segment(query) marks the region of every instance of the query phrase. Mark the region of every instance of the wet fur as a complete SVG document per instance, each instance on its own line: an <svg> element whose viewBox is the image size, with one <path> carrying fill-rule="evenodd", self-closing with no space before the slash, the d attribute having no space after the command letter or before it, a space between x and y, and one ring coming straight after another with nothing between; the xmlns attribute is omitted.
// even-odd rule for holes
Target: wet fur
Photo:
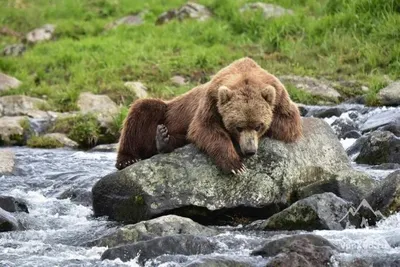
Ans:
<svg viewBox="0 0 400 267"><path fill-rule="evenodd" d="M196 87L184 94L168 101L156 99L143 99L135 101L130 109L122 129L117 159L116 168L122 169L142 159L146 159L160 152L166 153L191 142L211 157L219 168L226 172L244 170L241 158L234 146L235 133L224 125L225 117L223 119L219 111L219 99L218 90L221 86L225 86L234 92L238 91L247 102L252 101L256 104L260 104L260 99L251 96L269 85L275 90L269 110L271 114L265 116L272 116L270 125L259 138L266 136L286 142L296 142L302 135L302 125L299 111L297 107L291 100L283 84L274 76L263 69L250 58L242 58L219 71L210 82ZM168 132L158 133L158 137L168 135L168 142L162 142L164 151L158 151L156 142L157 126L164 124ZM238 115L233 113L230 119L235 125L235 120ZM267 92L265 99L270 97Z"/></svg>

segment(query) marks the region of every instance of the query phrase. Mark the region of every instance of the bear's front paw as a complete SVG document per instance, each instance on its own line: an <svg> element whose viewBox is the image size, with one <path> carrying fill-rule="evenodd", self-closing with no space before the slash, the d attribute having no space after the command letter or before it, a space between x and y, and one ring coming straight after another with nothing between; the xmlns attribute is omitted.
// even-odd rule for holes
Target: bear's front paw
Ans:
<svg viewBox="0 0 400 267"><path fill-rule="evenodd" d="M128 160L118 161L115 166L118 170L121 170L131 165L140 161L140 159L130 159L132 160Z"/></svg>
<svg viewBox="0 0 400 267"><path fill-rule="evenodd" d="M228 161L221 161L219 165L223 172L227 174L242 175L248 170L244 164L242 163L240 159L238 160L233 160L226 162Z"/></svg>
<svg viewBox="0 0 400 267"><path fill-rule="evenodd" d="M170 151L171 147L170 142L169 144L170 138L170 137L168 129L164 124L161 124L157 126L156 137L156 141L157 151L160 153L166 153Z"/></svg>

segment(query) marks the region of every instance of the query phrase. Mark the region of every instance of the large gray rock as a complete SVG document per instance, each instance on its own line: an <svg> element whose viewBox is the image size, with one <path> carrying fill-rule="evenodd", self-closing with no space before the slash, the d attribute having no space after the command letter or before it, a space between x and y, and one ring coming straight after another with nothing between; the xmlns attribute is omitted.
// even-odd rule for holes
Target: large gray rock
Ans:
<svg viewBox="0 0 400 267"><path fill-rule="evenodd" d="M0 156L1 154L0 161L0 175L3 174L5 174L12 173L14 169L15 163L15 155L11 150L5 149L0 149ZM1 136L0 139L1 141ZM1 123L0 125L1 127Z"/></svg>
<svg viewBox="0 0 400 267"><path fill-rule="evenodd" d="M26 38L28 42L33 43L37 43L39 42L51 40L53 36L55 29L55 25L50 24L46 24L41 27L35 29L27 33Z"/></svg>
<svg viewBox="0 0 400 267"><path fill-rule="evenodd" d="M390 84L386 87L380 90L377 96L380 101L383 105L400 105L400 81L397 81Z"/></svg>
<svg viewBox="0 0 400 267"><path fill-rule="evenodd" d="M1 208L0 209L0 232L2 232L13 231L22 229L21 225L16 218L6 211Z"/></svg>
<svg viewBox="0 0 400 267"><path fill-rule="evenodd" d="M279 17L285 15L293 15L294 13L292 10L283 8L283 7L277 5L264 3L260 2L256 2L254 3L249 3L245 4L241 9L240 7L240 12L243 12L251 10L260 10L262 11L265 18Z"/></svg>
<svg viewBox="0 0 400 267"><path fill-rule="evenodd" d="M10 145L19 144L23 144L24 142L24 129L21 125L21 122L27 119L27 118L22 116L18 116L14 117L4 116L5 117L0 117L0 145L3 144Z"/></svg>
<svg viewBox="0 0 400 267"><path fill-rule="evenodd" d="M343 230L346 225L346 221L341 221L351 206L351 203L344 200L331 193L324 193L322 194L317 194L298 201L289 207L265 220L256 221L247 226L247 229L254 230L308 230L310 231L319 229L334 230Z"/></svg>
<svg viewBox="0 0 400 267"><path fill-rule="evenodd" d="M0 208L4 209L5 211L12 212L24 212L29 213L27 205L25 201L21 199L12 197L10 196L0 196Z"/></svg>
<svg viewBox="0 0 400 267"><path fill-rule="evenodd" d="M37 98L21 95L12 95L0 97L0 103L3 107L3 116L18 116L27 115L31 117L48 117L47 113L41 110L41 108L49 107L47 101Z"/></svg>
<svg viewBox="0 0 400 267"><path fill-rule="evenodd" d="M266 257L271 257L271 259L266 266L270 267L274 266L297 267L322 267L329 266L331 257L338 249L327 240L319 236L310 234L301 234L292 236L285 237L275 240L266 243L263 247L252 252L250 255Z"/></svg>
<svg viewBox="0 0 400 267"><path fill-rule="evenodd" d="M361 146L359 154L355 157L355 162L365 164L376 165L384 163L400 163L400 137L395 136L394 134L388 131L382 131L378 130L373 132L364 138L360 140Z"/></svg>
<svg viewBox="0 0 400 267"><path fill-rule="evenodd" d="M21 82L17 79L8 75L4 74L5 73L0 73L0 92L3 91L9 90L10 89L15 88L21 85Z"/></svg>
<svg viewBox="0 0 400 267"><path fill-rule="evenodd" d="M64 134L60 133L49 133L42 136L45 138L46 138L54 140L59 142L65 146L66 147L76 148L79 146L77 142L74 141L69 138Z"/></svg>
<svg viewBox="0 0 400 267"><path fill-rule="evenodd" d="M351 169L350 162L342 146L329 125L321 119L309 118L303 118L304 136L299 142L292 144L285 144L277 140L267 139L261 140L258 154L243 161L249 170L246 174L240 177L223 174L209 157L190 144L171 153L158 155L130 166L121 171L112 173L99 180L92 189L94 212L96 216L106 215L115 220L133 223L163 215L178 212L180 216L188 217L203 224L214 223L233 223L232 217L245 218L265 219L288 205L292 194L298 187L307 185L321 180L330 179L334 176L338 179L345 179L354 184L368 184L372 180L367 176Z"/></svg>
<svg viewBox="0 0 400 267"><path fill-rule="evenodd" d="M173 235L171 236L160 237L147 241L141 241L133 244L123 245L108 249L102 254L101 259L103 260L108 259L113 260L118 258L123 262L136 258L139 252L138 262L143 265L146 260L158 258L156 257L167 254L193 255L200 254L211 254L216 248L216 244L205 237L190 235Z"/></svg>
<svg viewBox="0 0 400 267"><path fill-rule="evenodd" d="M325 98L336 101L338 101L341 96L329 83L309 77L302 77L291 75L283 76L279 77L282 81L284 83L292 84L298 89L302 90L315 96L319 96Z"/></svg>
<svg viewBox="0 0 400 267"><path fill-rule="evenodd" d="M156 21L156 25L164 24L165 23L173 19L177 19L181 21L187 18L195 19L199 21L204 21L210 18L211 16L211 12L204 6L197 3L191 2L187 2L187 3L180 7L181 8L169 10L163 13L158 17Z"/></svg>
<svg viewBox="0 0 400 267"><path fill-rule="evenodd" d="M383 127L389 126L393 124L399 125L400 123L400 109L389 109L382 112L377 113L367 118L360 127L361 132L367 132L382 128Z"/></svg>
<svg viewBox="0 0 400 267"><path fill-rule="evenodd" d="M90 242L90 245L114 247L114 246L137 242L140 241L149 240L158 237L180 234L186 234L200 236L210 236L218 234L217 230L212 229L201 225L188 218L186 218L174 215L167 215L147 221L140 222L136 224L124 226L111 233L96 240Z"/></svg>

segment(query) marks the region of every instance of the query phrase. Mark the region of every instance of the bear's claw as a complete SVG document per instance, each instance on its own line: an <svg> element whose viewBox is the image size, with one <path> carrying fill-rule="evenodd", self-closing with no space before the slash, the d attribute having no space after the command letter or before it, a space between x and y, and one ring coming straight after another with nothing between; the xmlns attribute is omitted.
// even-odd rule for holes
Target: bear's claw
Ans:
<svg viewBox="0 0 400 267"><path fill-rule="evenodd" d="M120 162L116 164L117 169L121 170L131 165L140 161L142 159L138 158L140 159L134 159L123 161Z"/></svg>
<svg viewBox="0 0 400 267"><path fill-rule="evenodd" d="M245 174L248 170L246 166L243 164L242 164L241 168L237 170L231 170L231 172L235 175L241 175Z"/></svg>
<svg viewBox="0 0 400 267"><path fill-rule="evenodd" d="M157 151L160 153L166 152L170 151L170 145L169 140L170 142L170 137L168 129L164 124L159 124L158 126L157 124L156 141Z"/></svg>

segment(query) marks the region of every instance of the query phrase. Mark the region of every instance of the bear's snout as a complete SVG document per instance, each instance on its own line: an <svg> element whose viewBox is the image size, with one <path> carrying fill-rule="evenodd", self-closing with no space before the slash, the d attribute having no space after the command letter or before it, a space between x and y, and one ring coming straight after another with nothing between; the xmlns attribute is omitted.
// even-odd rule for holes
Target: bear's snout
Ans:
<svg viewBox="0 0 400 267"><path fill-rule="evenodd" d="M240 141L239 141L241 152L246 156L252 156L256 154L258 149L258 136L256 131L252 130L247 130L249 131L243 131L240 135Z"/></svg>

